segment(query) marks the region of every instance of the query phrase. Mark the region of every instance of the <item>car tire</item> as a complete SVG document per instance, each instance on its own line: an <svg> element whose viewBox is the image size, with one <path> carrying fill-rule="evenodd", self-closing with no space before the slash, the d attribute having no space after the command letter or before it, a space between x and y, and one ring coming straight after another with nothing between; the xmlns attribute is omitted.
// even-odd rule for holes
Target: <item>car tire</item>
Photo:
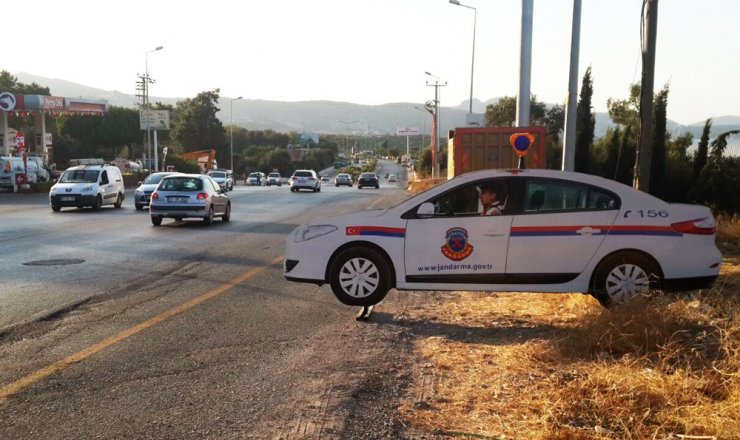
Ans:
<svg viewBox="0 0 740 440"><path fill-rule="evenodd" d="M379 252L367 247L355 247L344 250L332 261L329 273L329 279L332 291L339 301L349 306L370 306L381 302L391 288L391 271L385 258Z"/></svg>
<svg viewBox="0 0 740 440"><path fill-rule="evenodd" d="M647 256L634 252L623 252L607 256L595 269L590 293L605 307L609 307L613 305L624 303L650 290L660 288L662 279L662 275L654 262Z"/></svg>
<svg viewBox="0 0 740 440"><path fill-rule="evenodd" d="M60 212L61 208L60 206L56 205L51 205L51 208L53 212Z"/></svg>
<svg viewBox="0 0 740 440"><path fill-rule="evenodd" d="M379 185L375 185L375 189L379 189Z"/></svg>
<svg viewBox="0 0 740 440"><path fill-rule="evenodd" d="M102 205L102 196L99 194L98 194L95 199L94 206L93 204L92 208L94 211L98 211L101 209Z"/></svg>
<svg viewBox="0 0 740 440"><path fill-rule="evenodd" d="M206 217L204 217L203 222L206 225L210 225L213 223L214 213L214 211L212 205L209 209Z"/></svg>
<svg viewBox="0 0 740 440"><path fill-rule="evenodd" d="M118 193L116 201L114 204L114 208L121 208L123 200L123 195L122 197L121 193Z"/></svg>
<svg viewBox="0 0 740 440"><path fill-rule="evenodd" d="M341 186L339 184L335 184L336 188L337 187Z"/></svg>
<svg viewBox="0 0 740 440"><path fill-rule="evenodd" d="M135 206L136 210L140 210L139 211L143 210L144 205L139 204L135 204Z"/></svg>
<svg viewBox="0 0 740 440"><path fill-rule="evenodd" d="M231 207L230 202L227 206L225 211L222 217L222 221L224 222L228 222L230 221Z"/></svg>
<svg viewBox="0 0 740 440"><path fill-rule="evenodd" d="M163 218L162 216L151 216L151 221L154 226L159 226L162 224Z"/></svg>

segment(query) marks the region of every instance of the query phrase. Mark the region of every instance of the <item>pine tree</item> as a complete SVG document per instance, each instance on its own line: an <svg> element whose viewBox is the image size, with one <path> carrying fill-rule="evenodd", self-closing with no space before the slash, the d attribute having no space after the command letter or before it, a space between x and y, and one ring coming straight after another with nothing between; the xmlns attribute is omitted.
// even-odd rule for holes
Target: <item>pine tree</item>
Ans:
<svg viewBox="0 0 740 440"><path fill-rule="evenodd" d="M576 118L576 140L574 162L576 172L589 172L590 151L593 143L595 130L595 118L592 109L592 105L593 85L591 75L591 67L589 66L583 77Z"/></svg>
<svg viewBox="0 0 740 440"><path fill-rule="evenodd" d="M666 166L666 146L667 104L669 89L667 85L654 97L654 132L653 153L650 170L650 184L649 182L650 193L660 198L664 198L665 194Z"/></svg>
<svg viewBox="0 0 740 440"><path fill-rule="evenodd" d="M693 173L694 181L697 181L701 173L701 171L707 163L708 153L709 139L712 123L712 119L708 118L705 123L702 135L694 158L693 169Z"/></svg>

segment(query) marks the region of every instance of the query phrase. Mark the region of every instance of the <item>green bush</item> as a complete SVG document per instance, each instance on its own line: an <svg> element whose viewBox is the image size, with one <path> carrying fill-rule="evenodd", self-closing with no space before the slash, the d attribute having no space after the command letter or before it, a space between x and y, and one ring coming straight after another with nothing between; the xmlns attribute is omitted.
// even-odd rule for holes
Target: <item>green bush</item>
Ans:
<svg viewBox="0 0 740 440"><path fill-rule="evenodd" d="M32 183L30 184L30 188L31 192L36 193L48 193L53 185L54 185L54 182L48 181L50 182L42 182Z"/></svg>

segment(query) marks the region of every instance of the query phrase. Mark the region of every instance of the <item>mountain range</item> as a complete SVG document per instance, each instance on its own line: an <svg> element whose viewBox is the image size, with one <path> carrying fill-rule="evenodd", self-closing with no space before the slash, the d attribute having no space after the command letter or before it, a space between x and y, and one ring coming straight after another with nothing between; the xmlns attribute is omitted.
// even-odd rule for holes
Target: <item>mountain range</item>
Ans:
<svg viewBox="0 0 740 440"><path fill-rule="evenodd" d="M353 134L394 134L398 127L415 127L426 133L430 132L431 118L420 103L391 103L379 105L365 105L333 101L303 101L293 102L243 99L233 102L233 114L230 114L230 99L222 97L218 116L225 125L231 123L252 130L271 129L280 132L295 132ZM64 80L47 78L21 72L13 75L22 83L35 83L49 88L52 95L57 96L107 100L113 107L137 108L137 99L134 93L111 91L90 87ZM440 107L440 132L464 126L469 107L466 99L457 106ZM695 142L700 137L705 121L684 125L668 120L668 131L674 136L688 132L694 135ZM722 116L713 118L713 134L740 129L740 116ZM596 112L596 137L602 136L613 123L607 114ZM483 114L487 105L498 102L497 98L484 101L473 99L473 112ZM185 98L169 98L150 96L150 102L174 105Z"/></svg>

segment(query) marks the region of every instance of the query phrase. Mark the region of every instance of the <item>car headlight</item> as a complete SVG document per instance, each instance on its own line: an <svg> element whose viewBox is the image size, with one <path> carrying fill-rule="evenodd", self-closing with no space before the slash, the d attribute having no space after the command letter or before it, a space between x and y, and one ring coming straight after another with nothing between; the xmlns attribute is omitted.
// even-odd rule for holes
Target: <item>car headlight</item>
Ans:
<svg viewBox="0 0 740 440"><path fill-rule="evenodd" d="M56 186L52 186L50 190L50 195L55 195L57 189Z"/></svg>
<svg viewBox="0 0 740 440"><path fill-rule="evenodd" d="M91 186L87 186L82 189L82 192L91 192L93 189L93 187Z"/></svg>
<svg viewBox="0 0 740 440"><path fill-rule="evenodd" d="M304 225L296 230L296 233L294 237L294 242L301 242L309 240L328 234L337 230L338 228L333 225Z"/></svg>

